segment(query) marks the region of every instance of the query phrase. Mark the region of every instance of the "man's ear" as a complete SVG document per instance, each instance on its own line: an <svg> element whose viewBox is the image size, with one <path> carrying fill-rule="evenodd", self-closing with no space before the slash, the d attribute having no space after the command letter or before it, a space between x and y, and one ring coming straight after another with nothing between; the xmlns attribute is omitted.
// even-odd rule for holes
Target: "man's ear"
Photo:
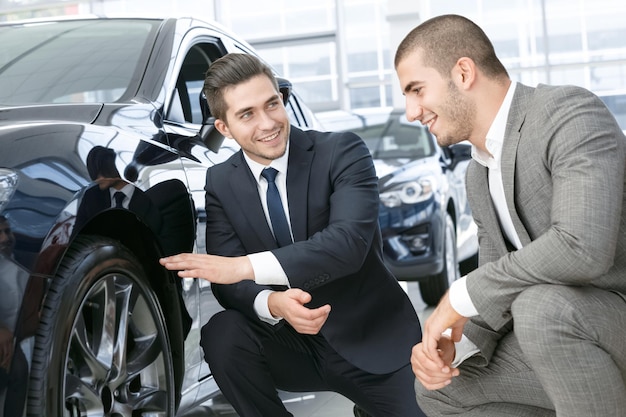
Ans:
<svg viewBox="0 0 626 417"><path fill-rule="evenodd" d="M461 89L466 89L470 88L475 80L476 74L476 66L474 62L471 58L461 56L452 70L452 77L456 85Z"/></svg>
<svg viewBox="0 0 626 417"><path fill-rule="evenodd" d="M232 139L232 135L231 135L227 125L224 121L220 119L217 119L213 122L215 127L224 137Z"/></svg>

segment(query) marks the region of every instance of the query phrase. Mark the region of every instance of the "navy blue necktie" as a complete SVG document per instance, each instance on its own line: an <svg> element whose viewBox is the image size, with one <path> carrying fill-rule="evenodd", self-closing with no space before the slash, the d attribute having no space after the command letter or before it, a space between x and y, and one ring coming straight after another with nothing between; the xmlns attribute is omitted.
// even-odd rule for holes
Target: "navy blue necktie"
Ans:
<svg viewBox="0 0 626 417"><path fill-rule="evenodd" d="M292 243L291 235L288 223L285 214L278 189L275 183L275 178L278 172L276 169L270 167L263 170L261 174L268 182L267 194L266 197L268 210L275 239L280 247L288 245Z"/></svg>
<svg viewBox="0 0 626 417"><path fill-rule="evenodd" d="M123 208L123 201L125 198L126 197L124 193L120 191L116 191L113 196L115 200L115 208Z"/></svg>

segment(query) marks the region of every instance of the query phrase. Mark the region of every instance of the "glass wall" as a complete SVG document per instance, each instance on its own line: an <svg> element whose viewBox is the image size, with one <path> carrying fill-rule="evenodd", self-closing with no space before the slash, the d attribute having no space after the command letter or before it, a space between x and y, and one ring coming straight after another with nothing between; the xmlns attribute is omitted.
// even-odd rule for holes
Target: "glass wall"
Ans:
<svg viewBox="0 0 626 417"><path fill-rule="evenodd" d="M222 3L220 21L245 38L273 65L296 85L301 95L316 110L386 106L391 104L390 86L392 81L392 73L386 19L386 1L376 0L322 0L314 2L299 0L237 0Z"/></svg>
<svg viewBox="0 0 626 417"><path fill-rule="evenodd" d="M622 126L626 130L626 41L626 5L612 0L517 0L513 2L502 2L498 0L449 0L445 2L430 1L424 7L425 17L448 13L458 13L469 17L481 26L492 40L497 52L513 79L534 86L539 83L580 85L600 95L616 115Z"/></svg>
<svg viewBox="0 0 626 417"><path fill-rule="evenodd" d="M229 0L83 0L61 1L29 0L0 0L0 21L59 14L96 13L101 14L188 15L217 21L248 41L283 75L292 81L302 96L314 110L351 109L394 105L393 97L400 94L392 63L394 51L390 44L390 3L397 14L403 7L420 10L415 16L415 26L421 20L444 13L462 14L474 20L487 32L513 79L532 85L541 83L582 85L600 95L615 108L625 108L626 97L626 4L613 0L452 0L445 1L425 0L410 2L403 0Z"/></svg>

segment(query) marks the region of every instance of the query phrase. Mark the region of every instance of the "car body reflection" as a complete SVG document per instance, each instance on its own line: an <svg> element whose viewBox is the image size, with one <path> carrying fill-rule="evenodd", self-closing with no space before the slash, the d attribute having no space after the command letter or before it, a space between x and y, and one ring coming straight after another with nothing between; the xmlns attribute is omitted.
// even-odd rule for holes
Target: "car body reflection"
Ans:
<svg viewBox="0 0 626 417"><path fill-rule="evenodd" d="M205 250L203 189L206 169L237 151L237 145L214 135L209 112L199 92L209 63L228 52L255 53L245 42L213 25L194 19L122 19L88 18L0 24L0 41L4 45L0 60L0 215L9 224L14 243L10 254L1 254L0 265L3 279L0 322L11 334L0 332L0 340L10 341L10 355L0 359L0 417L104 415L128 416L140 414L171 416L185 412L218 391L199 347L199 327L220 308L207 284L193 280L183 281L157 264L160 257L173 253ZM312 114L283 79L286 105L293 123L304 129L318 126ZM117 208L115 194L120 191L127 192Z"/></svg>

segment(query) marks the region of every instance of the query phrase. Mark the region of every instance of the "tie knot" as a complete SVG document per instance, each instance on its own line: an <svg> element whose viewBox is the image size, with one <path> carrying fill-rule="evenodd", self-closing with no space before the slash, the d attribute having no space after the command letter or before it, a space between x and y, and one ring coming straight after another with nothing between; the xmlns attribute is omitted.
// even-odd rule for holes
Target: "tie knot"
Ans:
<svg viewBox="0 0 626 417"><path fill-rule="evenodd" d="M276 176L278 172L275 168L270 167L265 169L264 169L261 174L268 182L274 182Z"/></svg>
<svg viewBox="0 0 626 417"><path fill-rule="evenodd" d="M118 191L114 193L114 198L116 203L115 207L120 208L124 207L123 206L123 200L125 199L125 195L123 192L119 191Z"/></svg>

